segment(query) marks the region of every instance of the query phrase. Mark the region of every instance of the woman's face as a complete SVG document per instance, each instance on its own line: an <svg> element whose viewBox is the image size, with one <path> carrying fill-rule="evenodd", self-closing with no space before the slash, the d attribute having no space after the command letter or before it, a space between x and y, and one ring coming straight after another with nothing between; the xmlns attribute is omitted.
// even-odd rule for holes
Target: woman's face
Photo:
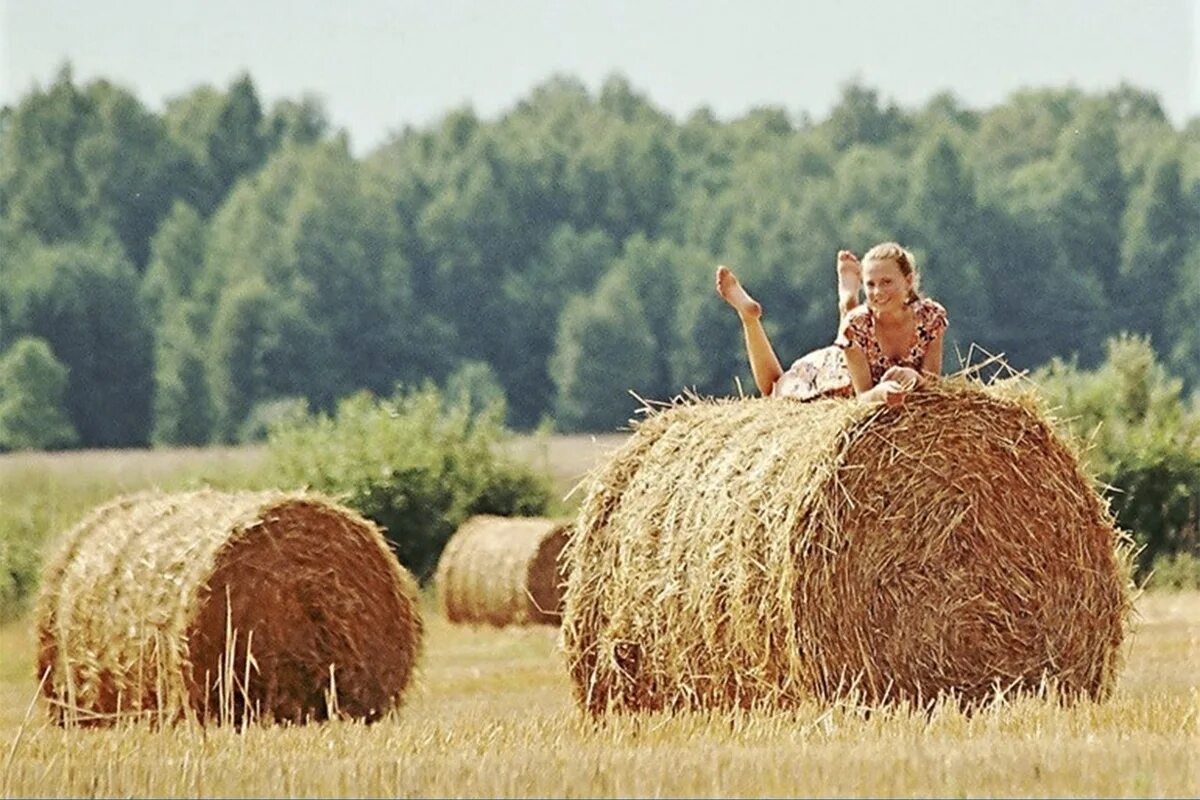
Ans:
<svg viewBox="0 0 1200 800"><path fill-rule="evenodd" d="M897 262L893 259L868 260L863 266L863 277L868 305L873 311L880 312L894 311L900 309L907 303L912 286L912 276L905 276Z"/></svg>

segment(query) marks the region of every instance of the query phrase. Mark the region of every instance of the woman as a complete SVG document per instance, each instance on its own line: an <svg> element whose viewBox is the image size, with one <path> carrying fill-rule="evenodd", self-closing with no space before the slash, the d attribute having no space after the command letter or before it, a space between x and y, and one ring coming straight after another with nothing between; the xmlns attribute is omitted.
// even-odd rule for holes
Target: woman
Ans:
<svg viewBox="0 0 1200 800"><path fill-rule="evenodd" d="M856 397L867 402L901 403L910 390L941 375L944 332L948 324L946 310L939 304L916 293L919 279L912 253L892 241L871 247L860 262L851 251L840 250L837 259L840 323L836 344L802 356L785 373L771 346L761 322L762 307L745 290L728 267L719 266L716 274L717 292L740 314L751 368L761 394L807 400L823 397ZM859 288L865 288L867 305L858 305Z"/></svg>

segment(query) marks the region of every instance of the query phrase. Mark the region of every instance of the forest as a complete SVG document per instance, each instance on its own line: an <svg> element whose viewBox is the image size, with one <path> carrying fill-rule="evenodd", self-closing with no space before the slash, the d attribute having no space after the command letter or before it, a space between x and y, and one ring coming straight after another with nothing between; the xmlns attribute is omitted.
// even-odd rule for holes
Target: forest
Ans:
<svg viewBox="0 0 1200 800"><path fill-rule="evenodd" d="M381 396L423 384L504 404L507 424L516 430L613 431L626 425L642 398L666 400L681 392L728 396L752 385L736 318L713 292L713 268L729 263L766 308L764 319L784 363L832 340L837 322L834 255L843 246L861 253L878 241L899 240L917 254L922 291L950 309L946 371L954 371L973 346L1003 357L1016 371L1057 365L1096 370L1122 332L1149 342L1156 362L1193 398L1200 381L1200 120L1172 125L1155 95L1128 85L1093 94L1073 88L1027 88L988 109L969 109L947 92L916 108L899 107L868 86L849 82L825 119L767 106L726 121L701 106L682 120L665 113L623 76L611 75L596 92L570 76L551 77L493 120L457 107L426 127L406 127L362 156L312 95L265 104L249 74L223 87L199 86L153 110L126 88L103 79L81 85L65 65L54 80L0 111L0 450L198 445L259 440L277 420L327 410L362 390Z"/></svg>

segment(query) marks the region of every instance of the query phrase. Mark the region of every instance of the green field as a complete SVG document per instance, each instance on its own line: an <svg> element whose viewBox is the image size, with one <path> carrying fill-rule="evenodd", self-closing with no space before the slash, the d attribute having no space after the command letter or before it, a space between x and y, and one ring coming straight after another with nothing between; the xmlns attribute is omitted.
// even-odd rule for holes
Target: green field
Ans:
<svg viewBox="0 0 1200 800"><path fill-rule="evenodd" d="M0 627L0 794L7 796L421 795L462 796L862 795L975 796L980 795L1195 796L1200 790L1200 592L1161 593L1141 597L1125 670L1111 700L1065 707L1033 698L1004 702L970 717L948 706L929 715L814 705L788 712L627 716L593 723L576 710L554 629L478 629L449 626L427 601L428 637L418 676L401 710L372 727L340 722L297 728L253 726L244 731L183 725L159 731L136 724L101 731L53 727L36 699L32 621L28 614ZM63 525L106 493L157 483L169 487L204 482L239 484L254 472L258 450L8 456L0 460L1 500L15 503L17 490L46 492L35 513ZM616 440L579 437L526 446L523 456L546 460L564 491Z"/></svg>

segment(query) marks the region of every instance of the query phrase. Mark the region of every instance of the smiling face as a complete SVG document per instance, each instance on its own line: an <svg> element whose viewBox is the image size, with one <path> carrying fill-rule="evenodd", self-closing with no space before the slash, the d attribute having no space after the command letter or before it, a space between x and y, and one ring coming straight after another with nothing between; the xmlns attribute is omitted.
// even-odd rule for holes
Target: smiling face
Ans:
<svg viewBox="0 0 1200 800"><path fill-rule="evenodd" d="M899 310L909 301L913 286L913 279L911 275L905 275L897 261L889 258L867 260L863 266L863 280L869 307L876 312L886 312Z"/></svg>

